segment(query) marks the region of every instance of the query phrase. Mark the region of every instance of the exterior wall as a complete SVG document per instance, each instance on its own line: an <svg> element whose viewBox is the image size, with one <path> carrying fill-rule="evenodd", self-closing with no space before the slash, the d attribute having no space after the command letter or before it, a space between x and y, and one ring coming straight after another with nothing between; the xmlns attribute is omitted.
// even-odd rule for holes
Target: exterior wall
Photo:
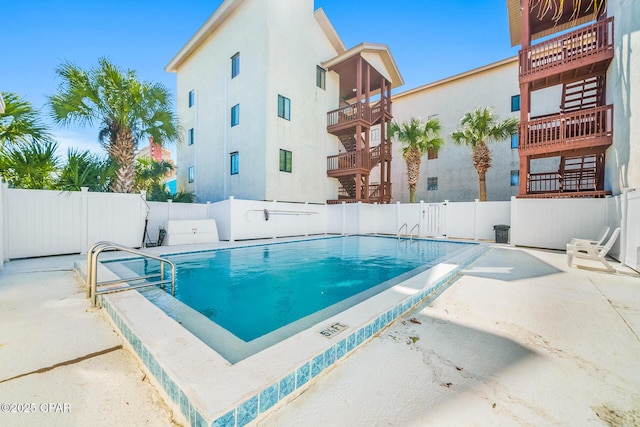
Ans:
<svg viewBox="0 0 640 427"><path fill-rule="evenodd" d="M198 201L216 201L231 195L254 199L263 199L265 194L264 173L264 121L265 90L268 62L267 53L266 24L267 2L256 0L248 0L227 19L200 49L183 64L177 73L178 113L182 128L183 140L177 151L178 171L178 189L194 191ZM239 174L230 176L230 152L239 152ZM240 52L240 74L231 79L231 57ZM238 126L230 127L231 107L240 103L240 121ZM187 133L190 128L194 128L194 145L187 145ZM188 184L188 168L195 166L194 182ZM195 91L195 104L190 108L188 104L190 90Z"/></svg>
<svg viewBox="0 0 640 427"><path fill-rule="evenodd" d="M266 87L266 133L265 174L266 190L264 199L271 200L323 203L328 199L337 197L337 180L327 178L326 157L338 152L338 139L327 132L327 112L338 108L339 94L339 75L327 72L326 89L316 87L316 68L323 62L335 57L337 53L325 35L314 17L312 0L269 0L268 21L268 37L269 63ZM291 120L278 118L278 94L291 99ZM279 171L279 156L280 148L292 152L292 173Z"/></svg>
<svg viewBox="0 0 640 427"><path fill-rule="evenodd" d="M408 121L412 117L418 117L426 121L431 115L437 114L442 127L442 136L446 139L437 159L428 160L426 154L423 158L415 200L434 202L446 200L455 201L472 201L478 197L478 176L471 162L471 150L464 146L456 146L451 142L450 135L457 127L463 114L479 106L491 106L502 120L510 116L517 116L520 112L511 112L511 96L519 94L517 57L502 65L455 79L429 85L425 89L406 95L400 94L393 97L393 110L394 120L398 122ZM489 145L493 156L493 165L487 174L487 201L508 200L518 192L518 187L510 185L511 170L519 170L519 159L517 149L512 149L510 140ZM394 140L394 155L392 165L393 200L404 202L409 200L406 165L401 154L401 144ZM438 177L438 190L427 191L427 177Z"/></svg>
<svg viewBox="0 0 640 427"><path fill-rule="evenodd" d="M637 117L640 113L640 54L640 19L640 2L636 1L614 0L608 0L607 11L609 16L614 16L614 58L609 68L607 76L607 103L612 103L614 107L613 144L606 152L605 181L605 188L611 190L614 195L620 193L625 188L640 189L640 122Z"/></svg>
<svg viewBox="0 0 640 427"><path fill-rule="evenodd" d="M337 140L326 132L326 112L338 106L338 75L328 72L326 90L316 88L316 66L337 54L314 18L312 0L289 2L285 0L247 0L210 36L208 41L180 67L177 73L178 109L184 141L178 148L178 188L194 191L198 201L217 201L232 196L245 199L323 202L337 193L337 185L326 177L326 162L321 159L336 151ZM279 118L277 107L278 94L291 99L291 121ZM279 172L279 149L292 151L292 173ZM231 79L231 57L240 52L240 74ZM230 175L230 155L239 152L239 174ZM231 128L231 107L240 104L240 124ZM187 134L190 128L195 128L194 145L187 145ZM195 90L195 105L189 109L188 102L190 90ZM195 181L188 183L189 166L195 166Z"/></svg>

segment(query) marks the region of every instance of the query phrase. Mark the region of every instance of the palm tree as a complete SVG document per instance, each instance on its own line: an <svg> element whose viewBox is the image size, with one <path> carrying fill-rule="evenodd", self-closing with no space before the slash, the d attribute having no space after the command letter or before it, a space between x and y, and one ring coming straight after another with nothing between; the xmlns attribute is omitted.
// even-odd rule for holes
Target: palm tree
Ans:
<svg viewBox="0 0 640 427"><path fill-rule="evenodd" d="M167 88L160 84L139 81L134 70L123 70L112 64L106 58L100 58L98 67L85 71L68 62L64 63L56 69L56 73L63 81L56 94L49 98L53 121L62 125L77 124L81 126L92 125L97 122L99 129L99 139L106 149L110 157L118 163L118 169L110 186L111 191L129 193L133 189L135 177L134 157L138 142L145 137L152 137L155 142L161 145L178 138L177 116L173 113L171 96Z"/></svg>
<svg viewBox="0 0 640 427"><path fill-rule="evenodd" d="M57 149L57 144L52 141L39 142L34 140L28 141L20 141L5 147L0 148L0 176L10 185L15 188L34 189L50 189L54 188L55 176L58 168L59 160L55 153Z"/></svg>
<svg viewBox="0 0 640 427"><path fill-rule="evenodd" d="M12 92L2 92L0 95L4 100L5 106L4 112L0 114L0 147L10 144L15 144L21 142L50 140L50 136L45 127L40 120L37 110L27 101Z"/></svg>
<svg viewBox="0 0 640 427"><path fill-rule="evenodd" d="M110 180L114 177L117 168L117 164L109 158L103 158L86 150L81 152L76 149L69 149L67 155L67 162L60 172L56 184L56 189L67 191L79 191L83 187L87 187L89 191L98 192L108 192Z"/></svg>
<svg viewBox="0 0 640 427"><path fill-rule="evenodd" d="M501 122L498 117L491 108L485 107L478 107L474 111L465 113L460 122L460 127L450 135L455 144L469 146L472 151L472 163L478 174L479 184L479 201L486 201L486 173L491 166L491 153L487 145L488 143L505 139L517 133L518 121L517 117L510 117Z"/></svg>
<svg viewBox="0 0 640 427"><path fill-rule="evenodd" d="M419 180L422 157L430 150L438 152L442 144L444 144L444 139L440 136L441 126L438 119L431 119L424 123L419 119L412 117L408 123L402 123L392 122L389 128L389 133L394 136L403 144L402 153L404 159L407 165L407 174L410 197L410 203L414 203L417 186Z"/></svg>
<svg viewBox="0 0 640 427"><path fill-rule="evenodd" d="M150 195L155 193L164 191L165 189L164 179L174 168L172 163L164 160L156 161L147 157L138 157L136 163L135 170L136 174L135 183L135 189L139 191L144 190Z"/></svg>

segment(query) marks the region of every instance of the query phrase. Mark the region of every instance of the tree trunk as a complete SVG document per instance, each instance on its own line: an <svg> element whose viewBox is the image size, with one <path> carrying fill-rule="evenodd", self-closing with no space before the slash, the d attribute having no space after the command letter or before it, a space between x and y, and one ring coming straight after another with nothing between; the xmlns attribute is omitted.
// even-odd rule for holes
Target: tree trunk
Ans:
<svg viewBox="0 0 640 427"><path fill-rule="evenodd" d="M479 182L478 180L479 186L479 200L482 201L486 201L486 173L484 172L478 172L478 176Z"/></svg>
<svg viewBox="0 0 640 427"><path fill-rule="evenodd" d="M409 185L409 193L410 191L409 198L409 202L411 203L415 203L416 188L415 184L414 186Z"/></svg>
<svg viewBox="0 0 640 427"><path fill-rule="evenodd" d="M109 154L118 164L118 170L116 171L114 179L110 186L111 192L124 193L131 193L133 189L135 176L135 168L134 164L135 152L135 144L130 130L122 130L117 133L115 140L111 142L109 149Z"/></svg>

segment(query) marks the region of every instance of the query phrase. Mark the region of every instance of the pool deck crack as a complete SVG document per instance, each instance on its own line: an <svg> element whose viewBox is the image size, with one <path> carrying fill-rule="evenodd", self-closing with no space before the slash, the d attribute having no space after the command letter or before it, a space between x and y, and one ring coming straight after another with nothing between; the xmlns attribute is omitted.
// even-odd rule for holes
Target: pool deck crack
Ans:
<svg viewBox="0 0 640 427"><path fill-rule="evenodd" d="M109 348L96 352L90 353L86 355L73 359L62 362L46 367L42 368L29 372L17 375L13 377L1 380L0 379L0 384L13 380L34 374L38 374L47 372L57 368L74 364L96 357L116 351L121 349L124 347L122 345L119 345Z"/></svg>

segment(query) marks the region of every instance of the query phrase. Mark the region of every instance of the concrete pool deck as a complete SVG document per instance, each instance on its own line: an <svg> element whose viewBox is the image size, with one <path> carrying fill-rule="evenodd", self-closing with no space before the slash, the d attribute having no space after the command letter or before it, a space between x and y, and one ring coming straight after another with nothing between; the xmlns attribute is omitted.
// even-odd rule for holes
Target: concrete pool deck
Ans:
<svg viewBox="0 0 640 427"><path fill-rule="evenodd" d="M626 268L616 275L567 267L565 253L496 246L474 263L434 301L424 304L386 329L365 346L317 378L310 389L257 424L275 426L320 425L327 426L378 425L632 425L640 423L640 290L640 277ZM87 311L89 303L71 268L78 256L11 261L0 274L0 403L37 405L35 413L0 413L1 425L172 425L172 416L132 355L122 345L101 311Z"/></svg>

